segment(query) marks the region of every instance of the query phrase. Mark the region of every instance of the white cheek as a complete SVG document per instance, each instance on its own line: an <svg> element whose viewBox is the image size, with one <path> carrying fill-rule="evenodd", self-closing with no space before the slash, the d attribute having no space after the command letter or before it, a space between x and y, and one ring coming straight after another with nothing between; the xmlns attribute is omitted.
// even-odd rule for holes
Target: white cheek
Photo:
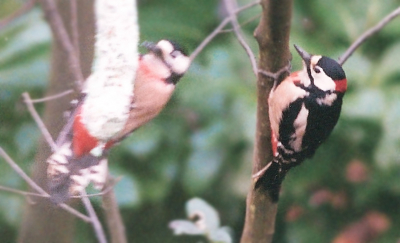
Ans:
<svg viewBox="0 0 400 243"><path fill-rule="evenodd" d="M162 40L157 43L157 46L163 51L164 55L166 55L172 52L173 51L173 47L171 43L165 40Z"/></svg>
<svg viewBox="0 0 400 243"><path fill-rule="evenodd" d="M306 87L310 86L311 83L309 78L308 76L307 69L305 68L300 72L299 76L301 81L301 85L302 84Z"/></svg>
<svg viewBox="0 0 400 243"><path fill-rule="evenodd" d="M174 59L170 57L167 59L165 59L167 63L169 63L172 69L172 71L178 74L183 74L186 72L190 65L190 60L188 57L184 56L179 56Z"/></svg>
<svg viewBox="0 0 400 243"><path fill-rule="evenodd" d="M327 95L323 98L319 98L316 100L319 105L324 105L331 106L333 103L337 98L337 94L333 93L329 95Z"/></svg>
<svg viewBox="0 0 400 243"><path fill-rule="evenodd" d="M314 81L314 85L320 89L324 91L334 91L336 86L334 81L326 75L325 74L321 72L320 74L313 73Z"/></svg>

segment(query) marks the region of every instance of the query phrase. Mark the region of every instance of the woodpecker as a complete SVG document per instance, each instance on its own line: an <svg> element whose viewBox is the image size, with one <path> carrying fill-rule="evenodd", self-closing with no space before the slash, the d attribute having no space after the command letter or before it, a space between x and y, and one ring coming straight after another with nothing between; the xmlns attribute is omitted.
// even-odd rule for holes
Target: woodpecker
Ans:
<svg viewBox="0 0 400 243"><path fill-rule="evenodd" d="M256 184L256 188L264 188L270 195L273 201L277 201L279 197L279 192L281 183L289 169L298 165L306 159L312 157L320 144L326 140L331 133L337 122L340 115L343 97L347 88L347 82L345 73L341 66L334 60L325 56L309 54L298 46L293 45L303 60L303 70L294 72L278 84L276 80L268 98L269 112L269 116L271 128L271 140L273 156L273 160L253 177L257 179Z"/></svg>
<svg viewBox="0 0 400 243"><path fill-rule="evenodd" d="M139 56L139 63L134 84L133 97L129 113L129 117L122 131L118 134L107 141L101 141L92 135L85 120L82 117L82 113L85 103L85 98L78 102L76 109L66 126L72 127L67 135L65 140L53 154L47 159L48 167L47 173L49 180L48 185L52 201L57 204L66 201L71 195L75 195L84 190L89 183L93 182L96 188L101 189L104 185L107 174L107 154L110 148L135 130L148 122L160 113L169 100L178 82L190 66L190 59L179 45L172 41L166 40L162 40L157 43L146 42L142 45L149 50L147 54Z"/></svg>

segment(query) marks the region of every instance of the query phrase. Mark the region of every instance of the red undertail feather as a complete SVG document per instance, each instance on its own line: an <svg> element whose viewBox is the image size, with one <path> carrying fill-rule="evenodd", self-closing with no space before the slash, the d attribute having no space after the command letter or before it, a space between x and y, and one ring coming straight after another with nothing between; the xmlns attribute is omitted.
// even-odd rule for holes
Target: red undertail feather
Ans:
<svg viewBox="0 0 400 243"><path fill-rule="evenodd" d="M81 118L81 111L82 107L80 107L78 112L75 118L73 126L73 153L76 158L78 158L82 156L83 155L88 154L91 150L97 146L98 142L98 140L90 135L84 124L82 123Z"/></svg>

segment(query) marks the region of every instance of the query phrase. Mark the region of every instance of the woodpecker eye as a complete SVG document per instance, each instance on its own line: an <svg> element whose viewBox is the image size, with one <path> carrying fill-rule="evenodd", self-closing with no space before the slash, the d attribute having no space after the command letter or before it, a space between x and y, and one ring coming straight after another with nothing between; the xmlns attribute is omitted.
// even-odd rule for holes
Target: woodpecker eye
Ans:
<svg viewBox="0 0 400 243"><path fill-rule="evenodd" d="M172 54L170 54L172 58L176 58L177 56L181 55L181 52L176 50L172 52L170 53Z"/></svg>
<svg viewBox="0 0 400 243"><path fill-rule="evenodd" d="M314 72L316 73L320 73L321 72L321 68L317 66L315 67L314 68Z"/></svg>

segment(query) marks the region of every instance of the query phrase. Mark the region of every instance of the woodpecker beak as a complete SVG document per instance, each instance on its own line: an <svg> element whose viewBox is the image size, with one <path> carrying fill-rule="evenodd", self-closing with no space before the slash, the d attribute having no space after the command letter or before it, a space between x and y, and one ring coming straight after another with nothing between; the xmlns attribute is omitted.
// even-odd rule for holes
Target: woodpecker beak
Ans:
<svg viewBox="0 0 400 243"><path fill-rule="evenodd" d="M143 48L144 47L150 52L154 53L156 56L161 57L162 57L162 51L156 44L152 42L147 42L147 41L142 44Z"/></svg>
<svg viewBox="0 0 400 243"><path fill-rule="evenodd" d="M301 48L299 46L295 45L294 46L296 50L299 54L300 56L306 64L308 66L310 63L312 55L311 55Z"/></svg>

